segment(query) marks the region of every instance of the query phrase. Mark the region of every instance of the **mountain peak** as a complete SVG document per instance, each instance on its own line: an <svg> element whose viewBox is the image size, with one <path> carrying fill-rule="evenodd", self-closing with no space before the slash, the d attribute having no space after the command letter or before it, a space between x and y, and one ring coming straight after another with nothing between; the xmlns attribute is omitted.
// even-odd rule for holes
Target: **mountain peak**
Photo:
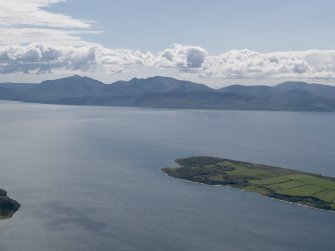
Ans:
<svg viewBox="0 0 335 251"><path fill-rule="evenodd" d="M264 110L317 111L335 111L335 86L331 86L318 84L308 84L304 82L284 82L274 87L261 85L255 86L232 85L218 90L213 89L205 85L184 80L180 80L170 77L155 76L147 78L134 78L129 81L119 81L109 85L106 85L96 80L78 75L74 75L66 78L45 81L38 85L34 85L29 87L17 85L10 89L7 84L1 85L0 95L0 99L13 100L19 100L33 102L68 104L111 105L172 108L198 108Z"/></svg>
<svg viewBox="0 0 335 251"><path fill-rule="evenodd" d="M287 82L280 83L275 86L275 88L284 89L286 90L291 89L299 89L304 88L310 85L311 84L305 83L307 82L293 81L285 81Z"/></svg>
<svg viewBox="0 0 335 251"><path fill-rule="evenodd" d="M103 84L103 83L99 81L92 78L87 77L87 76L74 75L72 76L66 77L52 80L48 80L41 82L42 84L45 83L54 83L59 84L72 83L81 84L88 83Z"/></svg>
<svg viewBox="0 0 335 251"><path fill-rule="evenodd" d="M134 78L129 81L116 82L120 85L130 85L134 87L140 88L144 93L153 92L160 92L164 93L169 92L187 92L208 91L212 91L212 89L206 85L190 82L191 81L180 80L170 77L156 76L145 78L137 79L139 78Z"/></svg>

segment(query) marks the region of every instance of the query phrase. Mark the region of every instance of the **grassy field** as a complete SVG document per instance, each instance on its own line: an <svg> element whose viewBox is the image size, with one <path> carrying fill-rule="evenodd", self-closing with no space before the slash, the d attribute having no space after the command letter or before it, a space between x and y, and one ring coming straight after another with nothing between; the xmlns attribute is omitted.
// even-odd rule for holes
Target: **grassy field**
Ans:
<svg viewBox="0 0 335 251"><path fill-rule="evenodd" d="M288 201L322 209L335 211L335 178L283 168L225 159L209 157L191 157L189 158L177 159L176 162L180 166L173 168L163 168L162 171L173 177L213 185L228 185L274 198Z"/></svg>

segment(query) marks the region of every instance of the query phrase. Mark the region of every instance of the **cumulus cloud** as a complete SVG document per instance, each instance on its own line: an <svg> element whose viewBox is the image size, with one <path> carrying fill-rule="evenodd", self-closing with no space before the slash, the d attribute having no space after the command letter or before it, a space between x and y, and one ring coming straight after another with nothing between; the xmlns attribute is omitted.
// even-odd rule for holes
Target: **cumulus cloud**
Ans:
<svg viewBox="0 0 335 251"><path fill-rule="evenodd" d="M126 49L109 49L99 44L85 44L77 46L73 46L42 43L35 43L27 45L20 45L0 46L0 73L48 73L62 70L68 72L75 71L90 72L101 71L105 73L118 73L144 66L156 68L173 68L182 72L188 72L203 78L244 79L289 78L316 78L330 79L335 78L335 50L314 50L294 52L280 52L264 53L247 50L234 50L218 55L209 55L207 51L199 47L193 46L186 46L177 44L170 48L157 53Z"/></svg>
<svg viewBox="0 0 335 251"><path fill-rule="evenodd" d="M34 43L27 45L20 45L0 46L0 73L48 73L56 70L77 71L89 71L93 72L98 69L108 73L119 73L134 67L146 66L160 68L176 68L181 70L192 69L200 69L205 59L207 52L200 47L186 46L176 44L172 48L156 53L127 49L109 49L101 45L95 44L84 44L77 46L73 46L50 43Z"/></svg>
<svg viewBox="0 0 335 251"><path fill-rule="evenodd" d="M108 49L100 45L72 46L65 46L50 44L43 44L31 44L26 46L18 45L4 46L0 47L0 73L4 74L7 73L48 73L61 70L68 71L66 72L72 71L93 72L99 69L109 73L121 72L131 67L145 65L152 65L154 60L154 55L149 52L145 53L138 51L123 49Z"/></svg>
<svg viewBox="0 0 335 251"><path fill-rule="evenodd" d="M172 48L166 49L159 53L157 56L155 65L158 67L167 67L185 69L200 68L208 54L206 50L200 47L194 46L187 46L178 44L174 44Z"/></svg>
<svg viewBox="0 0 335 251"><path fill-rule="evenodd" d="M200 72L199 75L203 77L218 78L238 79L253 78L257 79L262 78L324 78L326 79L335 78L335 50L316 50L300 51L278 52L263 53L249 50L234 50L221 54L208 57L204 63Z"/></svg>
<svg viewBox="0 0 335 251"><path fill-rule="evenodd" d="M55 72L59 73L84 72L120 73L121 72L141 69L141 67L151 67L155 69L162 69L166 68L204 78L233 79L303 78L312 78L335 79L335 50L318 50L264 53L250 50L232 50L216 55L211 55L204 47L176 44L159 52L141 51L129 49L111 49L98 44L86 41L80 37L81 33L98 33L91 28L92 22L75 18L61 14L53 13L44 8L50 5L63 2L67 0L9 0L0 3L0 59L0 74L21 73L32 73L41 74Z"/></svg>

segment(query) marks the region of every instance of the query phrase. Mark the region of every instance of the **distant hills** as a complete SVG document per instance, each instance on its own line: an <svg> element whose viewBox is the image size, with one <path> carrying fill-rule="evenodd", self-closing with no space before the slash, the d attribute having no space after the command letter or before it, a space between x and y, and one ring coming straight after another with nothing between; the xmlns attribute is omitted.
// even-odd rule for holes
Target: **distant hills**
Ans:
<svg viewBox="0 0 335 251"><path fill-rule="evenodd" d="M44 81L39 84L0 83L0 99L18 101L52 104L91 105L170 108L215 109L240 110L260 110L283 111L335 111L335 86L324 85L320 84L310 84L303 82L285 82L272 87L263 85L254 86L232 85L218 89L213 89L203 84L194 83L189 81L183 81L172 78L159 76L142 79L135 78L128 81L120 81L110 84L106 84L88 77L76 76L53 80Z"/></svg>

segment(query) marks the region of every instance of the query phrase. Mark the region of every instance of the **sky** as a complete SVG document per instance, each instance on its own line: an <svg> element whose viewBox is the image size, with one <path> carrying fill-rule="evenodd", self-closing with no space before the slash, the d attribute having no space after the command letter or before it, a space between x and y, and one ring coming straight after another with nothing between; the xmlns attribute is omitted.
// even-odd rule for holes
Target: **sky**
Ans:
<svg viewBox="0 0 335 251"><path fill-rule="evenodd" d="M178 0L161 1L153 0L29 0L11 0L0 2L0 82L38 82L77 74L84 75L109 83L122 79L126 80L136 77L146 77L160 75L195 81L218 87L230 84L273 84L284 81L291 80L335 84L335 16L333 12L335 8L335 0L214 0Z"/></svg>

